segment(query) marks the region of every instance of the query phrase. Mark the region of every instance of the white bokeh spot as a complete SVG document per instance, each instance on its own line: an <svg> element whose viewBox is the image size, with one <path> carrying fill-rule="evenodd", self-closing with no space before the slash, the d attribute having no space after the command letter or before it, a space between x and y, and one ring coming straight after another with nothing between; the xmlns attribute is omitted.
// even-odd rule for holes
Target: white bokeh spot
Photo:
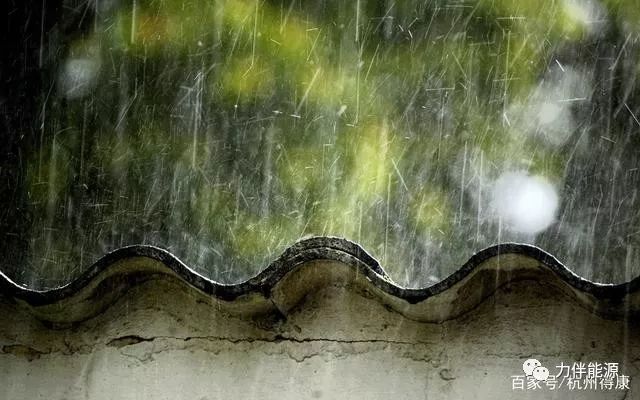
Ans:
<svg viewBox="0 0 640 400"><path fill-rule="evenodd" d="M552 184L542 177L529 175L523 172L509 172L504 174L495 181L492 193L492 209L496 217L503 223L505 227L514 231L529 234L534 234L545 230L554 222L559 202L558 195Z"/></svg>

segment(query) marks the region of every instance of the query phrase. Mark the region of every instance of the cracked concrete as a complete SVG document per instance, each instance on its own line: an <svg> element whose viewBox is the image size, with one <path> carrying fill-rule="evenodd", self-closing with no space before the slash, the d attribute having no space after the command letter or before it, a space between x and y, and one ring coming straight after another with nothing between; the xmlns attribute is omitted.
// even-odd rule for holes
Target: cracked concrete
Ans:
<svg viewBox="0 0 640 400"><path fill-rule="evenodd" d="M512 282L460 316L439 322L420 322L389 307L371 292L348 281L326 282L301 296L299 301L265 313L239 313L196 292L175 279L159 277L135 287L103 312L84 321L66 325L43 323L20 304L0 296L0 399L102 400L111 399L213 399L226 398L261 399L314 398L339 399L438 399L442 398L513 399L640 399L640 337L637 322L604 320L576 302L558 288L533 281ZM549 391L513 392L510 377L522 373L521 363L530 357L550 366L578 361L620 362L620 371L631 376L631 391L591 392Z"/></svg>

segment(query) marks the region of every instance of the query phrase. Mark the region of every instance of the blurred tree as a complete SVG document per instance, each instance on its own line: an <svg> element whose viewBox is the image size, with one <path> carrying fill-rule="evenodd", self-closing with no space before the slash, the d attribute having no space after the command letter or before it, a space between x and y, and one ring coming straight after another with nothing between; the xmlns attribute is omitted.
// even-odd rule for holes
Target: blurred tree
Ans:
<svg viewBox="0 0 640 400"><path fill-rule="evenodd" d="M496 242L525 241L542 245L586 277L616 282L637 273L638 106L638 14L631 1L564 1L530 2L503 0L406 2L378 1L142 0L89 2L48 0L40 5L11 3L7 36L17 38L11 54L16 62L5 69L10 87L3 111L10 132L3 175L5 213L0 222L7 232L1 267L20 282L47 287L66 281L107 251L131 243L148 243L165 247L216 280L236 281L254 274L291 243L306 235L338 235L357 241L379 258L394 279L409 286L421 286L445 277L478 250Z"/></svg>

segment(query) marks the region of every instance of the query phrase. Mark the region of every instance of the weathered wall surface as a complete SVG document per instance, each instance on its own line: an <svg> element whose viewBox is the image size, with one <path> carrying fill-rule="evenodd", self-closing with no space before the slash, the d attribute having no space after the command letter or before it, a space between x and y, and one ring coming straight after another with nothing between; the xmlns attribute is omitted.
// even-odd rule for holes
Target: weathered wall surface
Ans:
<svg viewBox="0 0 640 400"><path fill-rule="evenodd" d="M598 308L574 295L561 283L527 274L499 285L473 307L464 307L447 318L416 318L423 306L385 295L356 269L339 261L306 261L279 278L281 284L264 297L253 295L224 301L199 290L174 274L154 272L122 292L109 306L102 305L80 319L76 313L65 321L65 310L73 308L91 309L115 284L97 284L73 304L62 302L41 306L7 294L0 296L0 399L195 399L290 399L311 398L340 399L640 399L640 329L633 319L608 319L595 312ZM550 367L579 361L620 362L620 372L631 376L630 390L593 391L541 390L513 391L511 375L522 375L522 362L533 357ZM453 298L464 296L471 298L487 281L469 276L450 288ZM125 261L138 271L149 260ZM522 260L514 259L502 269L507 271Z"/></svg>

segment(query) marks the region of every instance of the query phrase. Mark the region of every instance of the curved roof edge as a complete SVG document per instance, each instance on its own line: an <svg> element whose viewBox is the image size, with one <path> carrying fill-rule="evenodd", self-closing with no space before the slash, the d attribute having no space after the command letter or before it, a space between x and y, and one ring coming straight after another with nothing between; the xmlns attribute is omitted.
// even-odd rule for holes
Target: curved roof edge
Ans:
<svg viewBox="0 0 640 400"><path fill-rule="evenodd" d="M502 278L494 280L492 292L502 285L510 282L529 279L550 282L598 313L615 316L635 314L640 313L639 277L623 284L604 284L592 282L575 274L550 254L537 247L525 244L509 243L492 246L475 254L459 269L440 282L430 287L412 289L402 287L392 282L378 262L359 245L346 239L331 237L314 237L299 241L291 246L256 276L238 284L222 284L200 275L167 250L147 245L136 245L121 248L105 255L76 279L64 286L48 290L34 290L18 285L0 271L0 294L22 301L33 307L51 306L72 299L84 290L94 291L103 280L119 275L124 277L120 285L109 287L114 291L122 292L138 283L141 279L125 279L132 274L147 275L162 273L176 276L189 285L213 299L230 302L247 295L257 295L269 299L289 274L302 265L316 261L327 261L343 265L365 279L367 285L390 301L408 306L429 302L442 304L463 296L475 299L475 305L487 297L487 282L498 276ZM150 259L161 267L152 269L138 268L134 262L126 268L121 267L130 259ZM482 292L479 296L474 293L460 293L460 289ZM489 280L480 276L488 271L492 273ZM96 299L100 296L85 296L83 301ZM505 264L519 264L515 267L505 268ZM484 279L482 284L466 285ZM112 297L119 297L122 293L111 293ZM606 303L602 308L598 303Z"/></svg>

